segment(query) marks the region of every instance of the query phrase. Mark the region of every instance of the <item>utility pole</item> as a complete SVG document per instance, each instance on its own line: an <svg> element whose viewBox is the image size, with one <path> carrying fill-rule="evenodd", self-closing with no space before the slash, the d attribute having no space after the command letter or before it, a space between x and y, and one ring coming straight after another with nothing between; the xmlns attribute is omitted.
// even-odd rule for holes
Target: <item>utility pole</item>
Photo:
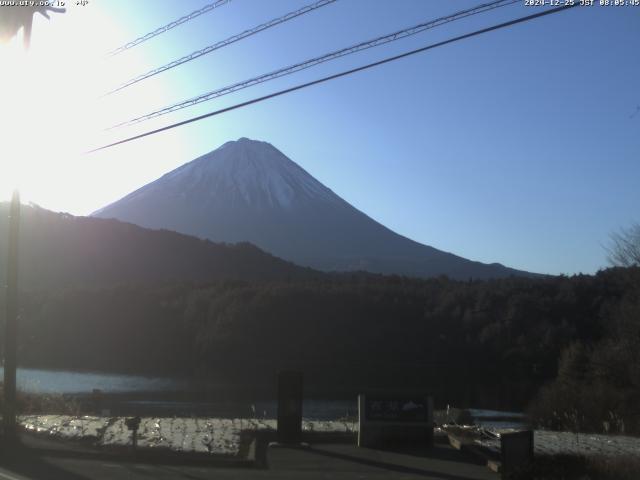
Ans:
<svg viewBox="0 0 640 480"><path fill-rule="evenodd" d="M17 341L18 319L19 314L18 293L18 268L20 213L20 198L18 190L13 193L10 207L9 222L9 236L7 260L5 333L4 338L4 389L3 422L4 438L10 441L15 441L17 437L16 414L17 410L16 399ZM29 48L32 30L33 16L37 13L49 19L49 12L64 13L65 9L46 5L38 6L28 6L8 6L2 7L2 17L0 17L0 41L9 41L22 29L25 50ZM10 75L12 72L2 73Z"/></svg>
<svg viewBox="0 0 640 480"><path fill-rule="evenodd" d="M18 307L18 267L20 215L20 199L18 191L15 191L12 197L9 216L9 234L7 264L6 291L6 308L4 344L4 400L3 423L5 438L13 438L16 434L16 391L17 343Z"/></svg>

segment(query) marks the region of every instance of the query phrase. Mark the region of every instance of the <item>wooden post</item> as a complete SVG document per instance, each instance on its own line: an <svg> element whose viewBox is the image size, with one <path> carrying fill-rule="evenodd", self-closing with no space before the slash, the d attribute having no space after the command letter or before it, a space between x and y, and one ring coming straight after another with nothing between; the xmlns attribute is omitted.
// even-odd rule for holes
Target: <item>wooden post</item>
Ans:
<svg viewBox="0 0 640 480"><path fill-rule="evenodd" d="M132 451L136 452L137 446L137 435L138 431L141 421L141 417L137 416L138 417L127 418L125 421L126 426L132 433Z"/></svg>
<svg viewBox="0 0 640 480"><path fill-rule="evenodd" d="M19 191L14 191L10 208L8 253L7 257L6 304L4 358L4 404L3 421L5 438L15 437L16 433L16 372L17 360L16 356L17 346L18 298L18 254L20 215L20 202Z"/></svg>

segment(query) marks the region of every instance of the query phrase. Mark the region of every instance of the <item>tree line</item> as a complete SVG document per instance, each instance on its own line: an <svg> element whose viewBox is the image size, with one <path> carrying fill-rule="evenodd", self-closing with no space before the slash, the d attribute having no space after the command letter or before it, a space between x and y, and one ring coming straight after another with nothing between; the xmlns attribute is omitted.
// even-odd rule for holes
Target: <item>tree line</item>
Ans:
<svg viewBox="0 0 640 480"><path fill-rule="evenodd" d="M529 404L540 421L561 423L586 410L593 421L581 420L588 429L621 428L633 429L632 404L640 399L640 267L606 269L594 275L504 279L487 281L454 281L443 277L425 280L364 274L344 274L299 281L220 281L212 283L169 282L163 285L123 285L110 288L78 289L22 294L18 360L22 365L45 368L91 370L176 376L251 384L269 383L278 369L301 369L320 392L350 394L367 387L429 387L447 403L523 408ZM572 397L564 413L558 413L562 399Z"/></svg>

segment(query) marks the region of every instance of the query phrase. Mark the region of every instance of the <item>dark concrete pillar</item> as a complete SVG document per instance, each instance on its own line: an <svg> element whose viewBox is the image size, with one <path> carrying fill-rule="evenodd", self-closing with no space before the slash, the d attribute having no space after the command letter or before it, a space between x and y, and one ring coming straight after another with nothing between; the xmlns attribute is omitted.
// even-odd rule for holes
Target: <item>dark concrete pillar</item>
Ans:
<svg viewBox="0 0 640 480"><path fill-rule="evenodd" d="M287 371L278 373L278 415L277 434L278 442L283 443L300 443L302 434L302 413L303 391L303 374L300 372Z"/></svg>
<svg viewBox="0 0 640 480"><path fill-rule="evenodd" d="M534 454L534 434L532 430L509 433L503 433L501 436L501 470L503 479L518 480L523 480L532 478L531 470Z"/></svg>

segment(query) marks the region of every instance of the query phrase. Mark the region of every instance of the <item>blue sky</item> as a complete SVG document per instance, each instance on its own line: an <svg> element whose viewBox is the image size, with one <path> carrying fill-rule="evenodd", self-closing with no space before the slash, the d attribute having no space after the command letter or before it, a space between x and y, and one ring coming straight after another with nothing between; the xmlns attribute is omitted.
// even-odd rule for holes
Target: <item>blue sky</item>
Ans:
<svg viewBox="0 0 640 480"><path fill-rule="evenodd" d="M231 139L244 136L270 142L354 206L395 231L420 242L482 262L499 262L515 268L548 273L591 273L607 265L604 247L611 232L640 219L640 115L630 118L640 102L640 66L637 49L640 44L640 7L596 7L575 9L437 49L346 78L288 95L77 161L73 174L61 183L66 196L34 195L43 206L84 215ZM433 0L342 0L151 79L101 101L116 106L112 117L120 120L326 52L468 7L481 2ZM110 60L111 80L124 80L204 46L302 6L312 0L236 0ZM130 129L111 132L114 138L189 117L308 80L519 16L536 12L536 8L515 5L467 19L194 107ZM106 41L113 48L205 4L209 1L128 0L95 1L94 17L114 27Z"/></svg>

